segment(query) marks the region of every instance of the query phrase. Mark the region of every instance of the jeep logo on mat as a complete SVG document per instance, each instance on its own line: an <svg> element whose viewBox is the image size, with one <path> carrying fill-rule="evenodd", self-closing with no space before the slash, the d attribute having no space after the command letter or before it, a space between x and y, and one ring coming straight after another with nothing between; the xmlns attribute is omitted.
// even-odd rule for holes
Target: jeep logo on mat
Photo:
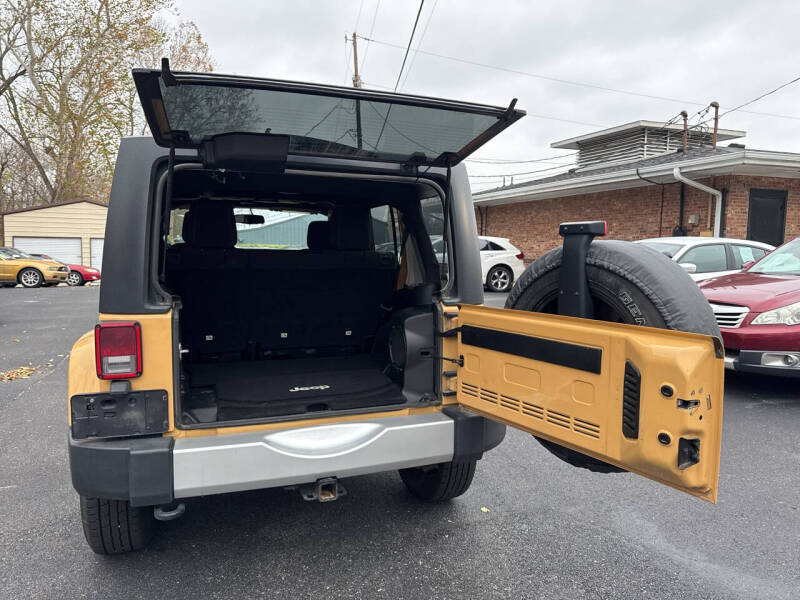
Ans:
<svg viewBox="0 0 800 600"><path fill-rule="evenodd" d="M308 386L296 386L293 388L289 389L289 392L299 392L304 391L321 390L325 390L330 388L330 386L325 384L320 385Z"/></svg>

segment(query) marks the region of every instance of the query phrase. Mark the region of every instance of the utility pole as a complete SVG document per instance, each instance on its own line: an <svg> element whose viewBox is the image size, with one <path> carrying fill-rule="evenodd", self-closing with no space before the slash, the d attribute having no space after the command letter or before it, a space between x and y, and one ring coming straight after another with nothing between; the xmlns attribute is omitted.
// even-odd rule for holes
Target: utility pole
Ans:
<svg viewBox="0 0 800 600"><path fill-rule="evenodd" d="M356 32L353 32L352 37L354 67L353 84L353 88L361 88L362 84L358 69L357 38ZM360 105L360 100L356 99L355 103L356 113L356 130L357 146L360 151L363 146L362 127Z"/></svg>
<svg viewBox="0 0 800 600"><path fill-rule="evenodd" d="M683 118L683 152L685 155L687 151L688 139L688 112L684 110L680 113Z"/></svg>
<svg viewBox="0 0 800 600"><path fill-rule="evenodd" d="M710 104L714 109L714 124L712 142L712 148L716 150L717 142L718 129L719 113L719 102L714 101Z"/></svg>
<svg viewBox="0 0 800 600"><path fill-rule="evenodd" d="M352 81L353 81L353 87L358 88L362 88L362 83L359 74L358 65L357 42L357 37L355 31L352 35L352 40L354 59L354 73Z"/></svg>

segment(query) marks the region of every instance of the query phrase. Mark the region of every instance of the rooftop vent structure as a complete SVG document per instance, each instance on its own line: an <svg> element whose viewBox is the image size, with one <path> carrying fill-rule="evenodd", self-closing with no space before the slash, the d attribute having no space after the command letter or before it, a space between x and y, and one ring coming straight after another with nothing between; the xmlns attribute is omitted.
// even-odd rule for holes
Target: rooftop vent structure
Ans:
<svg viewBox="0 0 800 600"><path fill-rule="evenodd" d="M577 150L577 164L580 169L589 167L637 161L683 149L683 124L672 124L665 126L663 122L641 120L552 143L551 148ZM695 128L688 131L687 148L710 147L712 143L712 130ZM747 132L738 130L718 129L717 142L744 137Z"/></svg>

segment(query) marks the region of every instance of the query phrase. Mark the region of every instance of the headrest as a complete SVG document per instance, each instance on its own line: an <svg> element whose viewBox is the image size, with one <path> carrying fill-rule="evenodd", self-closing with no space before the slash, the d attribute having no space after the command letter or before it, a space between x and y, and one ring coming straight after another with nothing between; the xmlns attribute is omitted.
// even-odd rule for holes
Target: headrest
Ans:
<svg viewBox="0 0 800 600"><path fill-rule="evenodd" d="M333 248L340 250L372 250L371 219L369 210L365 208L341 207L336 209L331 220Z"/></svg>
<svg viewBox="0 0 800 600"><path fill-rule="evenodd" d="M309 250L317 251L331 249L331 230L329 222L324 220L314 221L309 223L307 231L307 246Z"/></svg>
<svg viewBox="0 0 800 600"><path fill-rule="evenodd" d="M193 204L184 217L182 231L182 237L186 243L197 247L220 248L232 248L237 242L237 232L232 207L227 203L219 201L200 201Z"/></svg>

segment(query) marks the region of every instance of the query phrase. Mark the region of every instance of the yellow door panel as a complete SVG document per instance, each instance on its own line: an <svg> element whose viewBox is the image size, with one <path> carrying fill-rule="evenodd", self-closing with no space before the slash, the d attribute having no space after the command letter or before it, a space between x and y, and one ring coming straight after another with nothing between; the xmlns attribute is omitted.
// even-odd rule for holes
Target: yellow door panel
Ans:
<svg viewBox="0 0 800 600"><path fill-rule="evenodd" d="M464 305L446 327L459 326L457 354L464 358L454 382L458 403L469 410L712 502L716 502L721 436L724 364L721 341L709 336L537 313ZM452 363L445 363L443 369L452 370Z"/></svg>

